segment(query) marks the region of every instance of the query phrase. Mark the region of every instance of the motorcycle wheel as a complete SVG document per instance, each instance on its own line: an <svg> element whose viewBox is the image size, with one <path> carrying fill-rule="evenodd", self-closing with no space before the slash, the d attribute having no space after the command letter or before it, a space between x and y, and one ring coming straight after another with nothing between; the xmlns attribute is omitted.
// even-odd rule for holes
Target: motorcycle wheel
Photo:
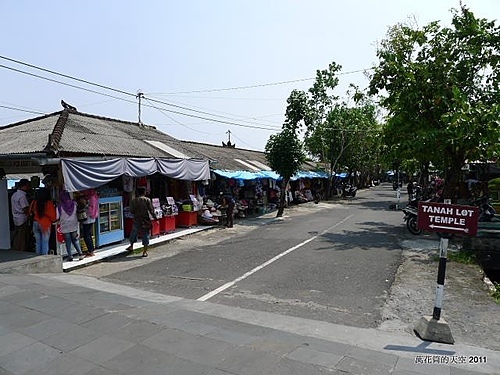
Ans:
<svg viewBox="0 0 500 375"><path fill-rule="evenodd" d="M407 227L411 234L412 233L414 235L420 235L422 232L422 230L418 228L417 223L417 217L415 216L410 216L406 222Z"/></svg>

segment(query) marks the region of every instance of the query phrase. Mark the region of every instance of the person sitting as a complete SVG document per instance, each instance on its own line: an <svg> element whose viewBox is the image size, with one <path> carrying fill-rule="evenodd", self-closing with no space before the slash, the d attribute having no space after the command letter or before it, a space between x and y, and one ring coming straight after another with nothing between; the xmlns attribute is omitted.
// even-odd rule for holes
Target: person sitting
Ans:
<svg viewBox="0 0 500 375"><path fill-rule="evenodd" d="M295 199L296 203L303 203L307 202L307 200L303 193L299 190L296 190L295 193Z"/></svg>

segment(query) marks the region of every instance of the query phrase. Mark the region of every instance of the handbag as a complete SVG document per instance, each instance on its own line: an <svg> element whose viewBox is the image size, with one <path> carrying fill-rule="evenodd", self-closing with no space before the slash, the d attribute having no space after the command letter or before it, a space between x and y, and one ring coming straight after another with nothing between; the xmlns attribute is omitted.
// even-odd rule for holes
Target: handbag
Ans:
<svg viewBox="0 0 500 375"><path fill-rule="evenodd" d="M83 222L87 220L87 218L88 218L86 209L85 208L83 209L79 209L77 212L77 218L79 222Z"/></svg>

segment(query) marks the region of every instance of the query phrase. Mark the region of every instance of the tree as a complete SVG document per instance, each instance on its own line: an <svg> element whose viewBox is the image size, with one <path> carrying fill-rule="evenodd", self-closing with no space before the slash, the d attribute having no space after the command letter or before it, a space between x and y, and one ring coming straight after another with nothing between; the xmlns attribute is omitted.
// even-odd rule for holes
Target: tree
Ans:
<svg viewBox="0 0 500 375"><path fill-rule="evenodd" d="M357 87L350 86L355 89L352 95L354 106L344 102L332 101L324 120L310 124L305 140L306 149L325 163L333 179L335 172L346 169L352 172L361 172L367 175L369 170L375 170L375 166L379 164L378 159L379 143L378 139L379 127L376 118L376 106L362 94ZM327 194L330 195L332 181L330 181Z"/></svg>
<svg viewBox="0 0 500 375"><path fill-rule="evenodd" d="M421 28L399 25L392 27L376 53L380 62L375 68L370 84L370 94L382 94L381 104L388 110L388 119L384 137L387 147L396 159L416 159L423 165L431 164L445 171L445 198L455 198L462 167L466 160L486 160L498 154L500 133L499 120L500 116L499 73L500 30L493 22L477 18L463 5L460 10L453 10L452 27L442 27L435 21Z"/></svg>
<svg viewBox="0 0 500 375"><path fill-rule="evenodd" d="M292 176L298 172L305 160L305 154L302 143L298 137L297 132L303 122L308 121L308 108L305 101L306 97L304 92L295 90L294 89L287 100L288 103L285 115L285 122L281 132L277 134L271 135L265 146L265 154L271 168L279 174L282 178L280 200L277 217L283 216L286 194L286 188Z"/></svg>

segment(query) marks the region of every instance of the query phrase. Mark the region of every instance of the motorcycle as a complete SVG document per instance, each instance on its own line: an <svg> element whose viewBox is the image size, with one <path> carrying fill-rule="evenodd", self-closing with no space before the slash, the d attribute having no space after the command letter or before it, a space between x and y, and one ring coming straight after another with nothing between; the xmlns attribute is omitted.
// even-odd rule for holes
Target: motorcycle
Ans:
<svg viewBox="0 0 500 375"><path fill-rule="evenodd" d="M405 215L404 220L406 223L407 228L411 234L415 235L419 235L422 234L422 230L418 228L417 219L418 208L413 205L408 204L403 210L402 210Z"/></svg>
<svg viewBox="0 0 500 375"><path fill-rule="evenodd" d="M349 184L345 184L342 189L342 197L354 197L356 196L357 188L356 186Z"/></svg>
<svg viewBox="0 0 500 375"><path fill-rule="evenodd" d="M493 207L491 203L491 199L487 196L483 196L479 198L472 201L472 205L477 206L479 209L479 217L478 221L481 222L488 222L493 221L496 215L496 211L494 207Z"/></svg>

